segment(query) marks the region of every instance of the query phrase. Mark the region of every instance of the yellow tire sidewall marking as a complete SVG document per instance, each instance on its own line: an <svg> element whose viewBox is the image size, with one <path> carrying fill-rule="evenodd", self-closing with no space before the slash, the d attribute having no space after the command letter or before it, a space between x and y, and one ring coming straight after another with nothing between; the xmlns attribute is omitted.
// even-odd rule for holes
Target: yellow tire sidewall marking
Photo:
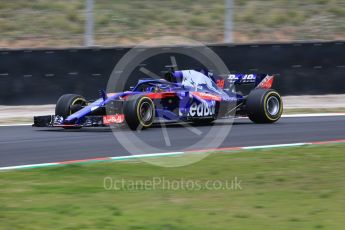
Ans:
<svg viewBox="0 0 345 230"><path fill-rule="evenodd" d="M74 105L76 102L81 101L86 103L86 100L82 98L76 98L76 100L75 98L71 104L72 105ZM70 114L71 116L72 112L70 109Z"/></svg>
<svg viewBox="0 0 345 230"><path fill-rule="evenodd" d="M279 119L282 113L283 109L283 105L281 97L278 93L273 91L274 92L271 92L267 93L267 94L264 99L264 110L266 118L267 118L272 121L275 121ZM276 96L279 100L280 104L279 113L277 114L277 118L271 118L269 114L268 115L267 106L267 101L268 97L270 97L271 96Z"/></svg>
<svg viewBox="0 0 345 230"><path fill-rule="evenodd" d="M137 117L140 123L143 127L148 127L152 125L154 119L155 111L153 101L148 97L144 97L140 98L140 99L137 104ZM153 118L151 122L148 124L144 124L141 119L140 116L140 112L139 110L141 102L145 99L148 99L150 102L153 108L153 112L152 114Z"/></svg>

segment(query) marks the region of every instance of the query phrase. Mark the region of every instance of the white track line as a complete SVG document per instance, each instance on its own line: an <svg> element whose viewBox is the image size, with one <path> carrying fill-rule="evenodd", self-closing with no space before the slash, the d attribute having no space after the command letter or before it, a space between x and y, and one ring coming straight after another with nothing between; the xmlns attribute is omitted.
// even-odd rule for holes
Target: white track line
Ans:
<svg viewBox="0 0 345 230"><path fill-rule="evenodd" d="M146 154L142 154L126 156L108 157L111 159L114 160L125 160L141 158L156 157L173 156L185 154L185 152L168 152L166 153L160 153Z"/></svg>
<svg viewBox="0 0 345 230"><path fill-rule="evenodd" d="M33 168L44 167L60 165L59 163L42 163L40 164L34 164L24 165L14 166L0 167L0 171L3 170L9 170L18 169Z"/></svg>
<svg viewBox="0 0 345 230"><path fill-rule="evenodd" d="M306 113L304 114L283 114L282 117L290 118L291 116L291 118L296 117L323 117L340 116L345 116L345 113Z"/></svg>
<svg viewBox="0 0 345 230"><path fill-rule="evenodd" d="M7 124L0 124L0 127L15 126L30 126L33 124L31 123L9 123Z"/></svg>
<svg viewBox="0 0 345 230"><path fill-rule="evenodd" d="M266 145L254 146L242 147L242 149L246 150L257 149L261 149L276 148L287 147L302 146L307 145L312 143L292 143L290 144L280 144L270 145Z"/></svg>

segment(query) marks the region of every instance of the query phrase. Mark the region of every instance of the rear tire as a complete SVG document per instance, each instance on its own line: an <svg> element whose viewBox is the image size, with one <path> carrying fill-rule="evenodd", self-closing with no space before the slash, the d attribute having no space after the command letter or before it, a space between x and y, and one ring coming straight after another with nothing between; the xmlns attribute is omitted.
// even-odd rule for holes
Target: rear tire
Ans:
<svg viewBox="0 0 345 230"><path fill-rule="evenodd" d="M142 129L148 128L152 126L155 116L155 107L153 102L150 98L143 95L132 95L124 104L123 111L125 118L127 124L129 128L133 130Z"/></svg>
<svg viewBox="0 0 345 230"><path fill-rule="evenodd" d="M70 115L75 112L76 112L82 108L83 105L84 107L87 103L87 102L84 97L80 96L82 95L72 94L64 94L66 95L62 95L58 100L56 104L55 111L55 115L61 116L65 119ZM82 127L63 127L66 129L73 129L80 128Z"/></svg>
<svg viewBox="0 0 345 230"><path fill-rule="evenodd" d="M270 89L269 90L265 89L256 89L251 91L246 100L246 108L249 119L255 123L273 123L279 120L282 114L283 110L283 103L281 97L277 91Z"/></svg>

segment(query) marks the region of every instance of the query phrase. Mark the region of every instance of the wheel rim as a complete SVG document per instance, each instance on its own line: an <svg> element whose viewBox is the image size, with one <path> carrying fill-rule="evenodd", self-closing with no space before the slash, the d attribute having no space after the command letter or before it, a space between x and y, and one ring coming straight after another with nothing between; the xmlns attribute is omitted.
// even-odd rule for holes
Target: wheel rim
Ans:
<svg viewBox="0 0 345 230"><path fill-rule="evenodd" d="M268 113L272 116L274 116L278 114L280 109L280 102L278 98L274 96L270 96L272 97L269 97L267 101L267 105L266 108Z"/></svg>
<svg viewBox="0 0 345 230"><path fill-rule="evenodd" d="M150 122L150 121L152 117L152 107L150 103L148 102L143 102L140 106L140 110L139 108L140 113L139 113L141 120L145 123Z"/></svg>

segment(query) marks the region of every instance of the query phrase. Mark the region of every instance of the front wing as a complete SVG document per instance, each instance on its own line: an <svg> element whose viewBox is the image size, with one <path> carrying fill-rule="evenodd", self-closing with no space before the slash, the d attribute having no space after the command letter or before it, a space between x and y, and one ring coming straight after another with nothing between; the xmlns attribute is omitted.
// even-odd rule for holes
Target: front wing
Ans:
<svg viewBox="0 0 345 230"><path fill-rule="evenodd" d="M77 123L75 124L68 124L64 123L64 121L63 117L57 115L35 116L34 118L34 122L33 127L63 127L67 128L69 127L73 128L84 127L104 127L119 124L123 124L124 122L124 118L123 114L117 114L113 115L107 115L103 116L99 115L99 116L95 115L91 116L86 116Z"/></svg>

